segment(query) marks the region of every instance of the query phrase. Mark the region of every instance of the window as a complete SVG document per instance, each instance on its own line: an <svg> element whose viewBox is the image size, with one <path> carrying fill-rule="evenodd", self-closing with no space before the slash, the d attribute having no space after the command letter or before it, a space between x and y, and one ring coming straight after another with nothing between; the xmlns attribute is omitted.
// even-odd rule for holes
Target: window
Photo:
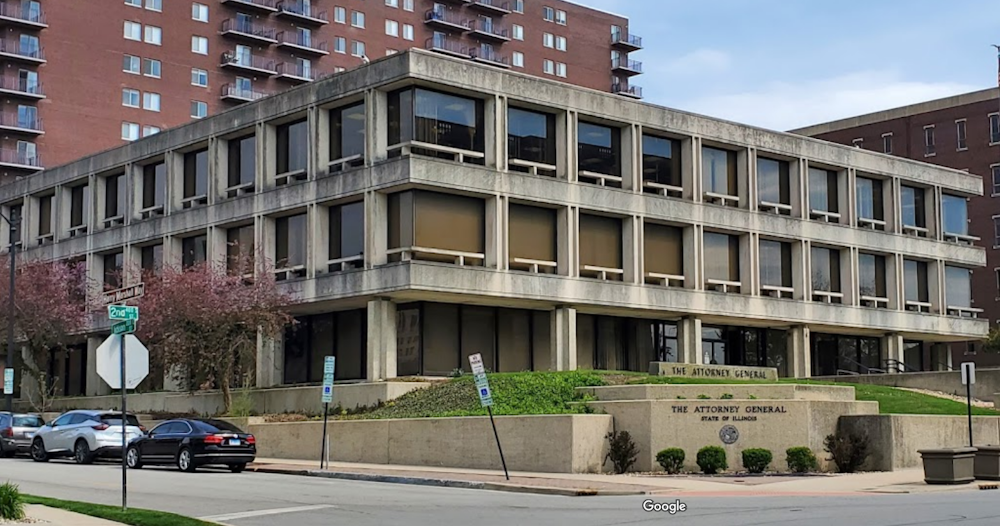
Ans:
<svg viewBox="0 0 1000 526"><path fill-rule="evenodd" d="M485 201L476 198L428 191L405 191L389 195L388 248L428 247L477 254L482 254L485 250ZM400 256L395 254L389 258L398 262ZM454 257L447 260L454 263ZM482 260L471 263L478 264Z"/></svg>
<svg viewBox="0 0 1000 526"><path fill-rule="evenodd" d="M705 192L723 196L734 196L738 195L737 182L737 165L736 152L708 147L702 147L702 177Z"/></svg>
<svg viewBox="0 0 1000 526"><path fill-rule="evenodd" d="M819 291L839 293L841 289L840 250L813 246L811 249L811 282L813 291Z"/></svg>
<svg viewBox="0 0 1000 526"><path fill-rule="evenodd" d="M207 116L208 108L207 103L200 101L191 101L191 109L190 116L193 118L203 118Z"/></svg>
<svg viewBox="0 0 1000 526"><path fill-rule="evenodd" d="M871 226L879 230L884 230L885 226L884 220L883 181L881 180L858 176L856 179L856 204L859 226Z"/></svg>
<svg viewBox="0 0 1000 526"><path fill-rule="evenodd" d="M643 246L644 268L647 273L651 273L669 276L684 276L683 230L682 228L653 223L645 221L643 229Z"/></svg>
<svg viewBox="0 0 1000 526"><path fill-rule="evenodd" d="M40 41L38 37L33 35L21 34L18 41L19 49L19 54L26 56L37 58L41 58L41 54Z"/></svg>
<svg viewBox="0 0 1000 526"><path fill-rule="evenodd" d="M125 5L131 6L134 7L142 7L142 0L125 0Z"/></svg>
<svg viewBox="0 0 1000 526"><path fill-rule="evenodd" d="M251 185L255 182L256 152L256 142L254 134L245 137L228 141L228 187L231 188L243 185Z"/></svg>
<svg viewBox="0 0 1000 526"><path fill-rule="evenodd" d="M791 204L790 197L790 187L789 162L761 157L757 158L758 197L763 209L771 205L779 204L787 206ZM778 206L775 211L791 213L789 210Z"/></svg>
<svg viewBox="0 0 1000 526"><path fill-rule="evenodd" d="M543 33L543 46L547 48L554 48L554 35L549 33Z"/></svg>
<svg viewBox="0 0 1000 526"><path fill-rule="evenodd" d="M125 176L121 174L105 177L105 212L104 219L118 218L124 215L126 194L125 191Z"/></svg>
<svg viewBox="0 0 1000 526"><path fill-rule="evenodd" d="M364 220L365 210L363 201L332 207L329 211L329 223L328 256L330 260L345 258L362 255L364 251L365 240L364 231Z"/></svg>
<svg viewBox="0 0 1000 526"><path fill-rule="evenodd" d="M543 20L551 22L555 20L555 11L552 7L545 6L543 9Z"/></svg>
<svg viewBox="0 0 1000 526"><path fill-rule="evenodd" d="M334 42L334 51L338 53L346 53L346 39L343 37L335 37Z"/></svg>
<svg viewBox="0 0 1000 526"><path fill-rule="evenodd" d="M556 209L523 205L511 203L509 209L509 229L508 236L510 249L509 253L511 268L518 270L526 270L552 274L556 272L558 226ZM539 265L533 262L550 262L552 266Z"/></svg>
<svg viewBox="0 0 1000 526"><path fill-rule="evenodd" d="M930 156L935 155L935 127L932 125L923 127L924 135L924 141L925 149L924 156Z"/></svg>
<svg viewBox="0 0 1000 526"><path fill-rule="evenodd" d="M411 88L391 93L389 99L389 144L393 145L411 141L417 141L469 151L483 152L485 148L484 142L485 134L483 122L483 101L419 88ZM471 162L482 162L482 159L467 159ZM441 154L448 158L453 158L452 154Z"/></svg>
<svg viewBox="0 0 1000 526"><path fill-rule="evenodd" d="M993 113L989 115L990 136L990 144L1000 143L1000 114Z"/></svg>
<svg viewBox="0 0 1000 526"><path fill-rule="evenodd" d="M70 229L74 228L87 226L89 213L90 197L90 190L89 185L83 184L71 188L70 193Z"/></svg>
<svg viewBox="0 0 1000 526"><path fill-rule="evenodd" d="M904 296L907 303L913 302L924 303L929 303L927 264L926 262L904 259Z"/></svg>
<svg viewBox="0 0 1000 526"><path fill-rule="evenodd" d="M704 232L704 261L706 284L715 286L714 281L740 283L739 236L730 235L712 232Z"/></svg>
<svg viewBox="0 0 1000 526"><path fill-rule="evenodd" d="M882 135L883 147L883 153L888 154L892 154L893 152L892 145L892 141L893 133L887 133Z"/></svg>
<svg viewBox="0 0 1000 526"><path fill-rule="evenodd" d="M524 68L524 55L520 52L514 51L512 54L512 66L517 67Z"/></svg>
<svg viewBox="0 0 1000 526"><path fill-rule="evenodd" d="M837 172L835 171L809 167L809 204L811 212L825 212L835 214L839 213L838 195Z"/></svg>
<svg viewBox="0 0 1000 526"><path fill-rule="evenodd" d="M52 205L53 195L49 195L38 198L38 236L50 236L52 233Z"/></svg>
<svg viewBox="0 0 1000 526"><path fill-rule="evenodd" d="M512 35L513 39L524 41L524 27L516 24L512 24Z"/></svg>
<svg viewBox="0 0 1000 526"><path fill-rule="evenodd" d="M524 11L524 0L513 0L512 10L516 13L523 13Z"/></svg>
<svg viewBox="0 0 1000 526"><path fill-rule="evenodd" d="M565 11L560 10L556 10L555 15L555 22L560 25L567 25L567 15Z"/></svg>
<svg viewBox="0 0 1000 526"><path fill-rule="evenodd" d="M943 233L948 234L964 236L968 236L968 210L966 198L947 194L942 194Z"/></svg>
<svg viewBox="0 0 1000 526"><path fill-rule="evenodd" d="M304 267L306 263L306 253L308 240L306 214L305 213L278 218L275 222L275 253L274 260L276 269L290 269L298 267Z"/></svg>
<svg viewBox="0 0 1000 526"><path fill-rule="evenodd" d="M411 13L414 9L414 1L412 0L403 0L403 9L407 11L411 11Z"/></svg>
<svg viewBox="0 0 1000 526"><path fill-rule="evenodd" d="M968 269L946 265L945 269L946 309L958 308L969 309L972 303L971 292L971 281L972 271Z"/></svg>
<svg viewBox="0 0 1000 526"><path fill-rule="evenodd" d="M307 166L308 154L308 124L306 119L277 126L277 173L282 174L296 172L304 172Z"/></svg>
<svg viewBox="0 0 1000 526"><path fill-rule="evenodd" d="M163 267L163 247L162 242L158 244L145 246L141 248L141 267L144 272L157 272Z"/></svg>
<svg viewBox="0 0 1000 526"><path fill-rule="evenodd" d="M206 37L198 36L191 36L191 51L196 54L207 55L208 53L208 40Z"/></svg>
<svg viewBox="0 0 1000 526"><path fill-rule="evenodd" d="M566 77L567 75L567 68L565 63L556 63L556 75L560 77Z"/></svg>
<svg viewBox="0 0 1000 526"><path fill-rule="evenodd" d="M338 6L334 8L334 21L337 23L346 23L346 8Z"/></svg>
<svg viewBox="0 0 1000 526"><path fill-rule="evenodd" d="M996 196L1000 195L1000 165L991 165L991 177L992 187L991 196Z"/></svg>
<svg viewBox="0 0 1000 526"><path fill-rule="evenodd" d="M643 182L680 188L682 184L681 179L681 169L680 141L652 135L642 134L642 174ZM654 191L658 190L653 186Z"/></svg>
<svg viewBox="0 0 1000 526"><path fill-rule="evenodd" d="M365 28L365 13L357 11L352 11L351 20L352 27Z"/></svg>
<svg viewBox="0 0 1000 526"><path fill-rule="evenodd" d="M124 21L124 38L130 40L138 41L141 40L142 27L140 23L129 21Z"/></svg>
<svg viewBox="0 0 1000 526"><path fill-rule="evenodd" d="M581 274L593 276L593 272L600 271L588 271L587 267L595 267L599 269L623 269L622 244L622 222L619 218L587 214L581 213L579 217L579 262ZM610 279L621 280L621 274L613 273L604 275Z"/></svg>
<svg viewBox="0 0 1000 526"><path fill-rule="evenodd" d="M366 47L364 42L358 41L352 41L352 52L351 50L352 55L358 57L362 57L366 55Z"/></svg>
<svg viewBox="0 0 1000 526"><path fill-rule="evenodd" d="M161 77L161 61L158 60L145 58L143 61L143 74L150 77L159 78Z"/></svg>
<svg viewBox="0 0 1000 526"><path fill-rule="evenodd" d="M861 138L857 138L852 140L852 145L857 148L862 148L863 146L863 139Z"/></svg>
<svg viewBox="0 0 1000 526"><path fill-rule="evenodd" d="M162 11L162 0L146 0L145 4L145 8L149 10L156 11Z"/></svg>
<svg viewBox="0 0 1000 526"><path fill-rule="evenodd" d="M959 150L966 150L967 148L966 123L968 122L964 119L955 121L956 126L957 148Z"/></svg>
<svg viewBox="0 0 1000 526"><path fill-rule="evenodd" d="M578 171L617 176L621 175L621 149L620 144L621 136L620 129L579 121L578 126Z"/></svg>
<svg viewBox="0 0 1000 526"><path fill-rule="evenodd" d="M196 68L192 68L191 73L191 84L195 86L206 87L208 86L208 72L205 70Z"/></svg>
<svg viewBox="0 0 1000 526"><path fill-rule="evenodd" d="M122 89L122 105L127 107L131 107L138 108L140 101L140 93L138 90L127 88Z"/></svg>
<svg viewBox="0 0 1000 526"><path fill-rule="evenodd" d="M410 41L414 40L414 27L409 24L403 24L403 38Z"/></svg>
<svg viewBox="0 0 1000 526"><path fill-rule="evenodd" d="M233 273L247 271L253 271L246 266L254 256L256 242L255 244L254 224L228 228L226 232L227 236L227 270Z"/></svg>
<svg viewBox="0 0 1000 526"><path fill-rule="evenodd" d="M205 22L209 22L209 10L208 6L203 4L197 3L192 3L192 19L196 21Z"/></svg>
<svg viewBox="0 0 1000 526"><path fill-rule="evenodd" d="M144 137L157 134L162 130L159 127L148 125L143 126L142 136Z"/></svg>
<svg viewBox="0 0 1000 526"><path fill-rule="evenodd" d="M555 63L551 60L545 59L543 62L543 69L544 73L549 74L555 74Z"/></svg>
<svg viewBox="0 0 1000 526"><path fill-rule="evenodd" d="M123 252L120 251L112 254L106 254L103 256L104 276L103 283L106 290L113 290L121 287L122 282L123 260Z"/></svg>
<svg viewBox="0 0 1000 526"><path fill-rule="evenodd" d="M122 122L122 133L121 138L125 140L132 141L139 139L140 129L138 123Z"/></svg>
<svg viewBox="0 0 1000 526"><path fill-rule="evenodd" d="M792 288L791 245L788 243L761 239L759 243L760 273L761 285L769 287L775 287Z"/></svg>
<svg viewBox="0 0 1000 526"><path fill-rule="evenodd" d="M365 140L366 118L364 102L341 108L336 108L331 111L330 128L330 140L331 160L337 160L358 156L362 162L365 154Z"/></svg>
<svg viewBox="0 0 1000 526"><path fill-rule="evenodd" d="M162 39L162 31L160 27L148 25L145 28L145 35L144 42L156 45L161 45Z"/></svg>
<svg viewBox="0 0 1000 526"><path fill-rule="evenodd" d="M208 169L208 150L204 149L193 152L189 152L184 155L183 190L183 198L201 197L207 195Z"/></svg>
<svg viewBox="0 0 1000 526"><path fill-rule="evenodd" d="M508 113L508 159L515 159L548 165L554 168L556 164L556 147L555 116L550 114L542 113L509 106ZM515 165L511 169L523 171L529 171L528 167Z"/></svg>
<svg viewBox="0 0 1000 526"><path fill-rule="evenodd" d="M207 236L204 234L188 237L182 239L182 264L184 268L188 268L207 262Z"/></svg>
<svg viewBox="0 0 1000 526"><path fill-rule="evenodd" d="M37 145L32 142L18 140L16 144L16 154L18 163L32 166L36 166L38 163L37 150Z"/></svg>
<svg viewBox="0 0 1000 526"><path fill-rule="evenodd" d="M165 162L161 161L143 167L142 191L142 210L157 208L162 208L165 202L166 180L166 166Z"/></svg>
<svg viewBox="0 0 1000 526"><path fill-rule="evenodd" d="M1000 247L1000 216L993 216L994 228L994 233L995 239L993 244L994 248Z"/></svg>
<svg viewBox="0 0 1000 526"><path fill-rule="evenodd" d="M385 22L385 29L386 35L397 37L399 36L399 25L397 21L389 20L387 19Z"/></svg>
<svg viewBox="0 0 1000 526"><path fill-rule="evenodd" d="M560 36L555 36L555 48L560 51L567 51L567 38Z"/></svg>
<svg viewBox="0 0 1000 526"><path fill-rule="evenodd" d="M128 73L139 74L141 70L141 61L140 57L125 54L123 58L123 71Z"/></svg>
<svg viewBox="0 0 1000 526"><path fill-rule="evenodd" d="M159 112L160 110L161 97L160 94L151 92L144 92L143 95L143 109L151 111Z"/></svg>
<svg viewBox="0 0 1000 526"><path fill-rule="evenodd" d="M908 226L920 228L926 228L924 197L924 189L901 185L901 200L902 222L904 227Z"/></svg>
<svg viewBox="0 0 1000 526"><path fill-rule="evenodd" d="M885 257L872 254L860 253L858 257L859 271L859 293L863 301L867 298L886 298Z"/></svg>
<svg viewBox="0 0 1000 526"><path fill-rule="evenodd" d="M385 5L394 8L398 8L398 0L385 0Z"/></svg>

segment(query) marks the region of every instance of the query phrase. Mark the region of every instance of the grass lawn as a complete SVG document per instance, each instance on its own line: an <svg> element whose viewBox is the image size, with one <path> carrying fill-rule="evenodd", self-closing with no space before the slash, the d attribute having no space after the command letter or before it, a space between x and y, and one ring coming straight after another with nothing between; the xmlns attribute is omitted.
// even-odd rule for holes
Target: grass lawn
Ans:
<svg viewBox="0 0 1000 526"><path fill-rule="evenodd" d="M63 500L27 495L23 495L26 503L47 506L134 526L210 526L214 524L170 513L130 508L127 512L123 512L120 507L110 506Z"/></svg>

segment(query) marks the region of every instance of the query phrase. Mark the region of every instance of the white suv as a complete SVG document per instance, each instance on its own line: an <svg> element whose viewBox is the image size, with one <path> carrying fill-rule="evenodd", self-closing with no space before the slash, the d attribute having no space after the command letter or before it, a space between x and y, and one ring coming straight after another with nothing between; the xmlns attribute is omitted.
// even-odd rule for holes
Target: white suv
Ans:
<svg viewBox="0 0 1000 526"><path fill-rule="evenodd" d="M122 427L121 412L95 411L86 411L81 410L67 412L37 431L32 442L30 452L33 460L37 462L45 462L52 458L72 456L78 464L88 464L98 457L120 457L122 450ZM145 430L133 414L127 414L127 443L144 435Z"/></svg>

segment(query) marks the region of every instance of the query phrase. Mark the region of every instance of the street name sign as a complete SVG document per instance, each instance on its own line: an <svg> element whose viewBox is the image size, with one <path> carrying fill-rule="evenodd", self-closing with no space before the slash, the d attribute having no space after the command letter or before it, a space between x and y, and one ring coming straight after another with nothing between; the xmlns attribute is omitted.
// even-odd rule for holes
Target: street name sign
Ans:
<svg viewBox="0 0 1000 526"><path fill-rule="evenodd" d="M131 286L110 291L104 292L102 296L102 300L103 306L120 303L141 297L144 295L144 282Z"/></svg>
<svg viewBox="0 0 1000 526"><path fill-rule="evenodd" d="M136 330L136 325L134 320L125 320L112 325L112 333L116 335L134 333Z"/></svg>
<svg viewBox="0 0 1000 526"><path fill-rule="evenodd" d="M134 306L114 305L108 305L108 317L112 320L131 320L135 321L139 319L139 308Z"/></svg>

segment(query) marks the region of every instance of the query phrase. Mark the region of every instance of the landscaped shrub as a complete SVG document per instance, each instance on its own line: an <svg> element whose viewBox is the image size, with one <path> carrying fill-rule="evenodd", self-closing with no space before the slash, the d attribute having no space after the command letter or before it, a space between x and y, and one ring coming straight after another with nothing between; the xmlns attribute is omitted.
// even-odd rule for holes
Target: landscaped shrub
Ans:
<svg viewBox="0 0 1000 526"><path fill-rule="evenodd" d="M836 433L827 436L824 441L825 450L832 456L829 460L833 461L841 473L854 473L861 467L869 456L870 440L866 433L843 432L838 429Z"/></svg>
<svg viewBox="0 0 1000 526"><path fill-rule="evenodd" d="M657 453L656 460L668 474L676 474L681 472L685 458L685 453L683 449L679 448L667 448Z"/></svg>
<svg viewBox="0 0 1000 526"><path fill-rule="evenodd" d="M22 499L18 486L9 482L0 485L0 520L7 521L19 521L25 518L23 497Z"/></svg>
<svg viewBox="0 0 1000 526"><path fill-rule="evenodd" d="M734 395L730 393L723 393L725 394L721 395L720 399L725 400L729 400L734 398Z"/></svg>
<svg viewBox="0 0 1000 526"><path fill-rule="evenodd" d="M707 400L712 398L707 395L703 394L699 394L697 398L703 400Z"/></svg>
<svg viewBox="0 0 1000 526"><path fill-rule="evenodd" d="M627 472L635 463L638 452L638 448L627 431L614 431L605 436L609 442L609 451L604 461L611 460L616 474L621 474Z"/></svg>
<svg viewBox="0 0 1000 526"><path fill-rule="evenodd" d="M749 473L763 473L772 461L773 456L770 450L761 448L751 448L743 451L742 456L743 464Z"/></svg>
<svg viewBox="0 0 1000 526"><path fill-rule="evenodd" d="M786 450L786 460L789 470L795 473L805 473L818 470L818 462L812 450L807 447L801 446L799 447L793 447Z"/></svg>
<svg viewBox="0 0 1000 526"><path fill-rule="evenodd" d="M721 447L717 446L706 446L699 450L697 454L697 463L701 469L706 474L714 474L720 471L725 471L728 467L725 450Z"/></svg>

